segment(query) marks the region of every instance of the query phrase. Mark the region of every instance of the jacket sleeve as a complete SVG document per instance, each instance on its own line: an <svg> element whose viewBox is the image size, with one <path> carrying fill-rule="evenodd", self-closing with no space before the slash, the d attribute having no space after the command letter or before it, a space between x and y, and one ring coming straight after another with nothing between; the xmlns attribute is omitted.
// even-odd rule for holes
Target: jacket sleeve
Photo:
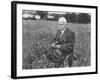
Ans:
<svg viewBox="0 0 100 80"><path fill-rule="evenodd" d="M73 32L72 34L70 34L66 39L65 37L66 41L65 43L64 41L64 43L60 45L60 50L63 51L73 51L74 44L75 40L75 36Z"/></svg>

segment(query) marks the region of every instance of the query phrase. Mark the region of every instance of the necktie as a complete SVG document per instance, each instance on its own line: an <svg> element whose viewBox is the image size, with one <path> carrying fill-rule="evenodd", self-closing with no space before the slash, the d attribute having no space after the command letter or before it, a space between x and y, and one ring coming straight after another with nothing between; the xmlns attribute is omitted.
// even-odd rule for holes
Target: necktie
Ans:
<svg viewBox="0 0 100 80"><path fill-rule="evenodd" d="M60 33L59 38L63 37L62 36L62 32L60 30Z"/></svg>

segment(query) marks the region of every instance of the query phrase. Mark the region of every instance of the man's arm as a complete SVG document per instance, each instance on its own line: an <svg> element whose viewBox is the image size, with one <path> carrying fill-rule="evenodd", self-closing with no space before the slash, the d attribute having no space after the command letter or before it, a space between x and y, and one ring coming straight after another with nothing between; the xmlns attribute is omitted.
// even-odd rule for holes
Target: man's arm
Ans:
<svg viewBox="0 0 100 80"><path fill-rule="evenodd" d="M58 43L57 38L58 40L59 29L56 34L54 40L53 38L53 43L50 45L55 48Z"/></svg>

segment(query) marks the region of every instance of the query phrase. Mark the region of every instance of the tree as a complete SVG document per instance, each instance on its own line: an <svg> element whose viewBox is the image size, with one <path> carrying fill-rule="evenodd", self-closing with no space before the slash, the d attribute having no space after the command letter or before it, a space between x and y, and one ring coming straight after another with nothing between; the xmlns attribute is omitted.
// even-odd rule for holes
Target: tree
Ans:
<svg viewBox="0 0 100 80"><path fill-rule="evenodd" d="M70 22L73 23L78 23L78 18L77 14L73 13L71 14L70 15Z"/></svg>
<svg viewBox="0 0 100 80"><path fill-rule="evenodd" d="M37 11L37 15L40 15L41 17L41 19L45 19L46 15L47 15L47 11Z"/></svg>
<svg viewBox="0 0 100 80"><path fill-rule="evenodd" d="M90 23L91 22L91 18L89 14L85 13L80 13L79 16L79 21L77 22L82 23Z"/></svg>

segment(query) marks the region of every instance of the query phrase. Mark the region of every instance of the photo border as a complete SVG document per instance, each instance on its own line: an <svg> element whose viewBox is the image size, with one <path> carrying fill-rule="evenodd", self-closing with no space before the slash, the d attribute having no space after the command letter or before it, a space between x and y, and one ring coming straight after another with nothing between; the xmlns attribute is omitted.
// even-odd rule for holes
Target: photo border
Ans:
<svg viewBox="0 0 100 80"><path fill-rule="evenodd" d="M80 5L67 4L63 4L51 3L47 3L37 2L33 2L19 1L12 1L11 4L11 78L15 79L30 78L34 78L45 77L49 77L62 76L66 76L70 75L70 76L74 75L78 75L93 74L97 74L98 72L98 57L97 59L98 53L98 44L97 46L98 42L98 7L96 6ZM43 5L47 6L45 5L53 6L68 7L73 7L88 8L92 8L96 9L96 20L95 18L96 22L96 29L95 27L96 31L96 39L95 37L96 41L96 70L95 68L96 71L95 72L91 72L77 73L73 73L65 74L67 73L63 74L55 74L51 75L53 74L49 75L44 75L30 76L19 76L21 77L17 76L17 4L30 4L39 5Z"/></svg>

